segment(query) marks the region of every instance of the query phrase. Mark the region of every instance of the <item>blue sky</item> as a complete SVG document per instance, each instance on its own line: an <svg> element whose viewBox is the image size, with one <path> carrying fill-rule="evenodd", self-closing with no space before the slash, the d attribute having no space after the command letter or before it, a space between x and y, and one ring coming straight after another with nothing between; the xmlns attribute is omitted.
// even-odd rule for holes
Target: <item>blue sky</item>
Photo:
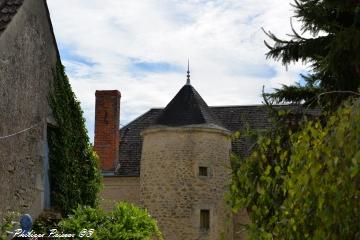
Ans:
<svg viewBox="0 0 360 240"><path fill-rule="evenodd" d="M139 75L143 75L141 76L151 73L168 73L170 72L183 74L186 70L185 70L184 66L174 64L166 62L149 61L145 61L140 59L130 59L128 71L134 75L136 76Z"/></svg>
<svg viewBox="0 0 360 240"><path fill-rule="evenodd" d="M71 8L61 0L48 0L51 17L62 60L74 90L83 107L90 138L93 139L95 90L117 89L122 93L120 123L124 125L152 107L164 107L172 98L185 82L186 78L187 60L190 58L191 82L209 105L237 105L261 103L261 92L263 85L268 92L282 84L291 84L299 80L298 74L307 70L302 64L290 65L287 71L280 63L265 58L266 49L263 42L267 38L261 29L262 27L284 37L290 32L290 18L293 14L290 0L145 0L137 1L115 0L71 0ZM300 25L294 20L295 28Z"/></svg>

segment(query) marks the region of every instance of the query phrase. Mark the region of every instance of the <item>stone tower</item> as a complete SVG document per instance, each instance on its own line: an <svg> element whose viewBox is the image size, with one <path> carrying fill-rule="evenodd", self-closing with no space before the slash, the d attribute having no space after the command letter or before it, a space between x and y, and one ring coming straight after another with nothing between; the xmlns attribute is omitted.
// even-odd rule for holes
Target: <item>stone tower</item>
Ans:
<svg viewBox="0 0 360 240"><path fill-rule="evenodd" d="M231 146L230 132L224 128L195 89L191 86L188 74L188 82L178 93L162 112L154 125L142 132L143 142L141 161L140 186L140 200L142 204L157 221L165 239L170 240L188 240L203 239L219 240L223 235L225 239L232 239L232 221L230 210L225 206L224 196L230 180L230 164L229 157Z"/></svg>

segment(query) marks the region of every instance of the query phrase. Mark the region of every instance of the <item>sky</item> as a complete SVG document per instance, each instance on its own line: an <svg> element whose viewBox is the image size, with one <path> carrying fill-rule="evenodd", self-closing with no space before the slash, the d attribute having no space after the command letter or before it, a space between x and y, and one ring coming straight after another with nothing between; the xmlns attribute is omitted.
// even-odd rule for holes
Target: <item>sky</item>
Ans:
<svg viewBox="0 0 360 240"><path fill-rule="evenodd" d="M61 57L74 92L81 104L90 138L93 142L94 130L95 90L117 90L121 91L120 124L125 125L151 108L165 107L186 82L187 61L190 59L191 83L200 94L209 106L262 104L261 94L263 86L269 92L283 84L289 85L299 80L299 74L307 70L306 66L299 64L290 65L287 69L278 62L264 57L267 50L263 40L269 40L262 30L268 30L283 38L287 38L287 34L291 32L290 19L294 14L291 0L117 0L48 0L52 22ZM300 23L293 21L294 26L298 29Z"/></svg>

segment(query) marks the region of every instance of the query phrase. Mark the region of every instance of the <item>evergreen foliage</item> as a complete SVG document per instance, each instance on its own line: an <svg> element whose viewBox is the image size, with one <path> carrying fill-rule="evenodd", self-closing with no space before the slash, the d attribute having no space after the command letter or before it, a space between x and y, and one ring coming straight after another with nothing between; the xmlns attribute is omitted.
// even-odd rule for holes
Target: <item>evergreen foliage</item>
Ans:
<svg viewBox="0 0 360 240"><path fill-rule="evenodd" d="M257 146L249 157L242 159L234 157L234 171L232 180L230 198L233 209L247 208L252 222L248 227L251 239L354 239L360 239L360 147L360 101L356 100L352 102L347 102L334 113L328 116L326 123L316 120L305 119L301 124L287 124L288 113L283 111L278 113L277 125L267 134L262 136L258 139Z"/></svg>
<svg viewBox="0 0 360 240"><path fill-rule="evenodd" d="M258 136L254 151L247 157L232 156L233 174L229 200L234 209L247 208L252 223L247 226L252 239L360 239L360 147L360 100L351 97L359 97L360 76L360 2L352 0L337 1L333 0L295 0L295 17L302 22L301 35L294 30L290 40L282 40L270 32L266 33L275 44L265 43L269 50L266 57L281 60L284 65L300 61L311 64L312 71L303 77L305 84L297 84L276 89L275 93L264 94L265 103L268 103L268 97L276 103L285 102L312 104L317 103L330 109L329 113L324 113L317 119L311 119L307 116L295 117L293 112L273 111L274 119L273 128L265 134ZM308 39L302 36L309 32L312 37Z"/></svg>
<svg viewBox="0 0 360 240"><path fill-rule="evenodd" d="M277 102L294 102L296 103L304 101L308 104L317 103L317 94L323 92L337 91L336 94L328 95L324 95L321 103L325 103L331 106L335 106L352 94L351 92L356 92L360 86L360 5L359 1L353 0L295 0L294 6L295 10L295 18L301 22L302 26L300 34L293 29L290 40L284 40L279 38L271 32L266 32L270 39L274 41L273 46L265 41L265 43L269 50L266 57L279 60L286 66L293 62L297 62L310 63L311 71L309 75L303 77L305 85L301 86L298 84L293 86L276 89L275 93L267 94ZM302 36L307 33L310 33L312 37L308 38Z"/></svg>
<svg viewBox="0 0 360 240"><path fill-rule="evenodd" d="M50 103L57 126L49 129L48 133L49 145L50 178L51 192L51 200L52 206L56 207L65 215L69 213L80 204L94 207L97 203L97 196L100 186L100 181L101 177L98 165L98 159L90 143L85 126L85 122L80 104L72 90L68 79L64 71L64 67L59 63L56 67L53 92L50 98Z"/></svg>
<svg viewBox="0 0 360 240"><path fill-rule="evenodd" d="M136 207L134 205L123 202L119 202L111 212L105 213L102 209L98 208L83 207L79 206L73 213L71 216L61 221L58 226L62 232L73 233L80 233L84 229L90 230L91 229L95 229L91 237L91 238L97 240L141 240L159 239L163 239L155 220L151 218L147 211ZM83 239L77 235L76 239Z"/></svg>

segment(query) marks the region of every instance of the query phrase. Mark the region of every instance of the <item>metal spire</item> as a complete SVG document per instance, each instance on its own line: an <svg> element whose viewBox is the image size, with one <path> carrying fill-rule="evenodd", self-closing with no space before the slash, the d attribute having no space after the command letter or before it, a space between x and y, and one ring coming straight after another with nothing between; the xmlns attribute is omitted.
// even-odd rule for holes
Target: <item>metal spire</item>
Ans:
<svg viewBox="0 0 360 240"><path fill-rule="evenodd" d="M188 65L187 76L187 80L186 85L190 85L190 76L189 63L189 58L188 61Z"/></svg>

